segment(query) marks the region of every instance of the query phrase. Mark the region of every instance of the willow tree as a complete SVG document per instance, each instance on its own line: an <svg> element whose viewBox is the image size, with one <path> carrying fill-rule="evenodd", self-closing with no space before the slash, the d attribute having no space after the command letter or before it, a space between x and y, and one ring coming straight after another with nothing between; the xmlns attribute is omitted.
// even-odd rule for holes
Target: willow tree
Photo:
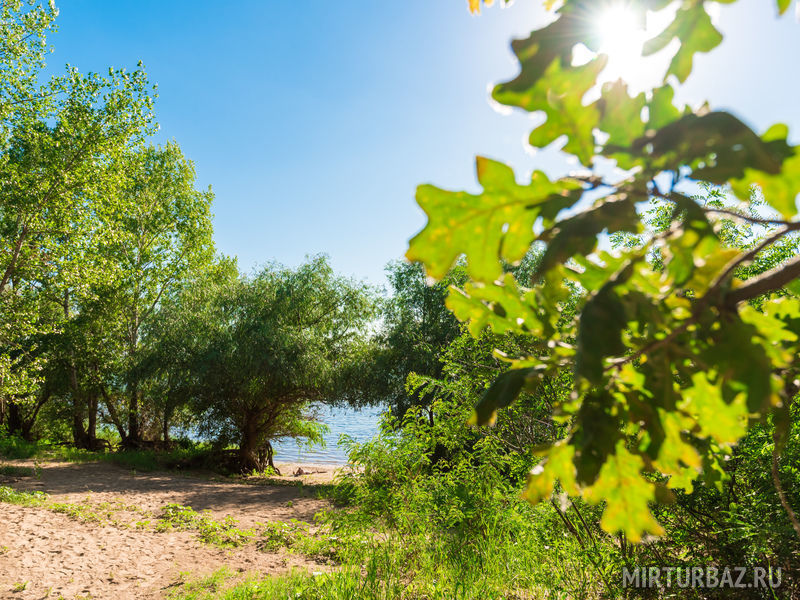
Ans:
<svg viewBox="0 0 800 600"><path fill-rule="evenodd" d="M675 88L690 76L694 54L713 50L723 38L708 15L705 0L683 0L666 28L643 46L644 54L672 53L663 84L633 96L623 81L597 83L606 63L596 26L605 4L594 0L564 0L550 24L511 44L522 68L515 79L495 86L492 97L500 103L545 115L544 122L533 130L528 141L537 148L556 143L584 167L583 172L552 180L539 170L521 184L510 167L485 157L476 159L481 193L452 192L429 185L419 187L416 200L429 217L426 227L411 242L407 258L422 262L431 276L442 279L460 255L465 255L471 282L450 292L447 306L477 334L485 328L540 338L551 350L548 354L510 357L512 369L499 377L482 398L477 415L485 423L525 387L533 389L566 367L576 376L573 393L554 406L555 416L570 427L568 436L542 450L543 462L530 474L526 495L533 503L548 497L558 488L605 506L601 524L608 532L622 531L633 541L664 531L649 511L649 502L669 499L673 489L691 490L700 475L711 482L724 473L725 457L753 422L771 419L776 424L772 475L785 511L800 536L800 524L781 485L779 460L800 370L800 300L785 290L800 291L800 255L755 276L745 267L800 230L796 200L800 187L800 148L789 143L787 126L778 123L759 134L730 112L674 105ZM646 236L642 243L610 253L597 246L604 233L645 231L639 206L655 198L670 202L669 223L659 234ZM725 218L766 228L770 232L754 247L742 250L725 245L719 234ZM534 243L545 249L533 280L520 282L503 272L503 263L520 261ZM729 187L731 203L722 206L697 202L690 193L698 181ZM667 11L670 0L631 0L625 3L641 25L646 11ZM587 291L573 319L562 319L562 309L575 285ZM761 194L768 210L754 214L738 207L754 193ZM662 268L654 269L647 258L655 248L663 259ZM625 171L624 177L609 177L608 160ZM777 11L784 13L791 2L777 0ZM586 60L574 60L580 44Z"/></svg>
<svg viewBox="0 0 800 600"><path fill-rule="evenodd" d="M302 411L311 401L334 401L347 391L339 385L358 349L373 311L371 295L366 287L335 275L324 257L317 257L295 269L270 264L252 277L241 277L217 288L204 319L204 330L198 334L206 339L193 361L196 384L195 410L202 415L203 429L219 438L239 444L239 465L243 470L262 469L267 465L273 466L271 440L281 437L303 437L312 432Z"/></svg>

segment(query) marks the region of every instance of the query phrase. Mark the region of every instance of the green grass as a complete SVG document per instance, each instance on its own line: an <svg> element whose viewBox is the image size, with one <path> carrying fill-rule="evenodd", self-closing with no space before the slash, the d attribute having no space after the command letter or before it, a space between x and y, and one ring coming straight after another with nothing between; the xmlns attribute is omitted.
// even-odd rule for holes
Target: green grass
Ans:
<svg viewBox="0 0 800 600"><path fill-rule="evenodd" d="M0 502L9 503L22 506L42 506L48 502L48 495L42 492L29 492L19 491L7 486L0 486Z"/></svg>
<svg viewBox="0 0 800 600"><path fill-rule="evenodd" d="M500 527L484 531L483 535L463 535L459 532L420 530L413 533L383 526L377 520L369 524L348 522L335 512L322 517L322 526L315 530L302 523L271 523L264 526L257 544L262 550L275 551L286 549L326 563L314 571L297 570L288 574L264 578L252 577L244 579L228 571L220 571L209 577L194 579L185 576L170 596L173 600L270 600L274 598L301 600L519 600L600 597L601 578L589 565L588 559L597 560L602 550L585 550L572 538L553 528L547 505L537 508L541 530L523 538Z"/></svg>
<svg viewBox="0 0 800 600"><path fill-rule="evenodd" d="M24 477L37 476L38 472L36 468L11 465L0 465L0 475L14 477Z"/></svg>
<svg viewBox="0 0 800 600"><path fill-rule="evenodd" d="M18 437L0 437L0 457L8 459L19 459L34 458L82 463L87 462L107 462L142 472L171 469L183 461L210 453L210 447L202 443L188 448L179 448L169 451L141 450L130 450L115 452L92 451L46 442L28 442Z"/></svg>
<svg viewBox="0 0 800 600"><path fill-rule="evenodd" d="M188 507L177 504L168 504L164 509L162 515L155 525L156 531L165 531L173 529L196 531L200 540L205 543L223 547L236 547L249 543L255 537L255 531L251 529L240 529L236 527L238 521L229 516L221 521L214 520L207 512L199 513Z"/></svg>

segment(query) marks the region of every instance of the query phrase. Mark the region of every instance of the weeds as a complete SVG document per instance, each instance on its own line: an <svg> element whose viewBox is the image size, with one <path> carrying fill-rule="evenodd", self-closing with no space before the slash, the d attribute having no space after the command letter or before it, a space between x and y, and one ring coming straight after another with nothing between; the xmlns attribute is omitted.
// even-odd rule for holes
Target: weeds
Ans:
<svg viewBox="0 0 800 600"><path fill-rule="evenodd" d="M6 486L0 486L0 502L8 503L23 506L41 506L47 502L48 498L47 494L38 491L32 492L17 491L10 487Z"/></svg>
<svg viewBox="0 0 800 600"><path fill-rule="evenodd" d="M37 475L37 469L31 467L27 467L11 465L0 465L0 475L10 477L28 477Z"/></svg>
<svg viewBox="0 0 800 600"><path fill-rule="evenodd" d="M238 521L230 516L225 517L222 521L216 521L207 512L199 513L192 508L176 504L167 504L163 510L162 515L155 525L156 531L167 531L172 529L196 531L202 542L223 547L238 547L251 541L256 534L252 529L243 530L236 527Z"/></svg>

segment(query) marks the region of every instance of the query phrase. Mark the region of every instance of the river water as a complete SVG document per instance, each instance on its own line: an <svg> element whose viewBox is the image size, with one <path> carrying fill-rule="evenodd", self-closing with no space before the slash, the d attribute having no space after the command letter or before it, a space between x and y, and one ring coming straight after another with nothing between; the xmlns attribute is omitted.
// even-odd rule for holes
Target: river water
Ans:
<svg viewBox="0 0 800 600"><path fill-rule="evenodd" d="M324 448L317 447L309 448L298 445L296 441L291 439L273 442L274 452L274 461L279 462L295 462L338 465L347 463L347 456L344 449L338 446L339 436L345 433L358 442L363 442L372 438L377 432L381 414L385 411L386 407L371 407L360 409L356 409L344 407L337 408L319 404L316 408L319 420L331 429L324 437L326 443Z"/></svg>

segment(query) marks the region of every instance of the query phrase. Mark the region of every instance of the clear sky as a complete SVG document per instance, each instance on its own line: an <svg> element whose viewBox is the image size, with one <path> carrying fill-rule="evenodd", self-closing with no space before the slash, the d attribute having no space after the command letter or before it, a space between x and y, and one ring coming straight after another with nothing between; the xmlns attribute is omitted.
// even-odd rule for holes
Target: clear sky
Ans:
<svg viewBox="0 0 800 600"><path fill-rule="evenodd" d="M469 15L465 0L313 0L306 2L179 0L59 0L59 32L50 39L56 49L48 61L54 69L68 62L84 71L106 72L109 66L134 68L140 58L159 89L156 111L161 128L157 141L177 140L187 156L195 162L200 186L212 185L215 192L215 238L220 251L237 256L244 271L271 259L296 266L306 254L326 252L339 272L382 284L384 264L404 254L407 240L425 224L424 216L414 203L414 187L427 181L451 189L475 189L474 156L480 154L507 161L523 176L536 167L553 174L568 168L558 151L526 152L524 141L535 123L527 114L497 110L488 102L488 85L514 77L518 67L507 43L546 22L541 0L517 0L511 7L485 9L479 18ZM800 142L800 26L792 15L776 20L773 0L740 0L736 5L719 7L718 23L727 39L716 52L696 59L695 73L678 98L694 105L707 98L716 107L731 109L760 131L777 121L791 124L794 143Z"/></svg>

